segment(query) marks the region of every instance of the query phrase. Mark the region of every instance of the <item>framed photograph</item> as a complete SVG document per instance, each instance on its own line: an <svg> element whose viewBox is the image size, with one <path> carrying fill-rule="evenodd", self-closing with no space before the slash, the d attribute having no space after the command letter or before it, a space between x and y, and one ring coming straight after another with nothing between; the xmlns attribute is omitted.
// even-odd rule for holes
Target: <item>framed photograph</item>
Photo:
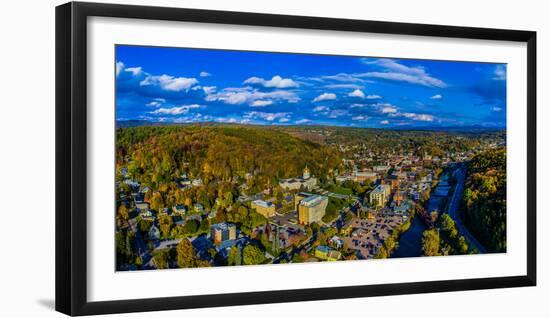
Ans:
<svg viewBox="0 0 550 318"><path fill-rule="evenodd" d="M84 315L451 291L536 285L536 32L525 31L170 8L72 2L56 7L56 310L71 315Z"/></svg>

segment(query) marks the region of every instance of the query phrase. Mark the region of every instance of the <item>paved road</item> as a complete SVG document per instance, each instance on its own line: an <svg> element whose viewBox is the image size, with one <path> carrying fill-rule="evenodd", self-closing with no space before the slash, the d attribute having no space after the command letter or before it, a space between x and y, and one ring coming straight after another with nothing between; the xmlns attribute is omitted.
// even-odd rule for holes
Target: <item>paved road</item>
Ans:
<svg viewBox="0 0 550 318"><path fill-rule="evenodd" d="M465 237L469 244L469 245L474 247L481 253L486 253L486 250L469 231L464 225L461 220L460 215L459 208L464 188L465 178L466 172L465 167L461 166L461 167L455 170L454 174L453 174L457 181L456 187L450 202L448 206L447 212L449 215L455 222L458 229L459 233Z"/></svg>

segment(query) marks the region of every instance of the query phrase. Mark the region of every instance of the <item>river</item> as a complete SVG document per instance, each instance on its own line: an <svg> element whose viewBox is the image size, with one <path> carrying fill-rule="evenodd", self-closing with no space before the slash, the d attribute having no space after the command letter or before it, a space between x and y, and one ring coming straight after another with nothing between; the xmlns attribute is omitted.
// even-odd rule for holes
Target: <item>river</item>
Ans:
<svg viewBox="0 0 550 318"><path fill-rule="evenodd" d="M414 217L408 230L400 235L398 246L391 256L392 258L413 257L422 255L421 245L422 233L427 227L420 217ZM437 186L433 191L428 202L427 209L430 212L436 210L440 212L442 208L441 206L444 200L449 194L451 187L448 182L449 172L446 170L442 175Z"/></svg>

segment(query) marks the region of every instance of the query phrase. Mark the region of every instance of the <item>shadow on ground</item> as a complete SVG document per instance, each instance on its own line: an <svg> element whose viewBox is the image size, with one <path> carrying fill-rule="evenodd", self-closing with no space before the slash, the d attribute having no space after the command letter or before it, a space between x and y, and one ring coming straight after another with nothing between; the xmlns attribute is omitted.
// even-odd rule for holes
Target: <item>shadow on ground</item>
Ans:
<svg viewBox="0 0 550 318"><path fill-rule="evenodd" d="M41 299L37 300L37 303L46 308L51 310L55 310L55 301L52 299Z"/></svg>

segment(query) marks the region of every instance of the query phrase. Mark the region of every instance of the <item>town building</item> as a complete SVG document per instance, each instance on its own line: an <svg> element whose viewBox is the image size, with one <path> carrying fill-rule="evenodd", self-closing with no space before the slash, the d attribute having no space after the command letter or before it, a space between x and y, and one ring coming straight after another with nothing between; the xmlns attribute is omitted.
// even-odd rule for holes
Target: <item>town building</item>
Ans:
<svg viewBox="0 0 550 318"><path fill-rule="evenodd" d="M143 220L154 221L155 217L154 212L148 209L142 209L144 210L139 210L139 214Z"/></svg>
<svg viewBox="0 0 550 318"><path fill-rule="evenodd" d="M324 196L316 195L309 195L300 199L298 205L297 209L298 213L298 222L301 224L310 224L315 222L319 222L325 214L328 203L328 197ZM300 193L303 195L306 193Z"/></svg>
<svg viewBox="0 0 550 318"><path fill-rule="evenodd" d="M343 248L344 246L344 240L335 235L334 236L330 238L328 242L330 246L331 246L337 250L339 250Z"/></svg>
<svg viewBox="0 0 550 318"><path fill-rule="evenodd" d="M193 207L195 212L202 213L204 211L204 207L203 205L199 203L195 203Z"/></svg>
<svg viewBox="0 0 550 318"><path fill-rule="evenodd" d="M378 176L377 177L377 173L370 171L356 171L358 172L354 172L354 181L362 183L367 181L371 182L376 180Z"/></svg>
<svg viewBox="0 0 550 318"><path fill-rule="evenodd" d="M173 206L172 210L174 214L182 216L187 212L187 210L185 206L180 204L175 204L177 205Z"/></svg>
<svg viewBox="0 0 550 318"><path fill-rule="evenodd" d="M141 212L146 211L150 209L150 206L148 202L136 202L135 205L137 209Z"/></svg>
<svg viewBox="0 0 550 318"><path fill-rule="evenodd" d="M294 195L294 206L296 211L300 210L299 209L299 205L301 201L301 200L305 198L314 195L311 193L304 192L300 192Z"/></svg>
<svg viewBox="0 0 550 318"><path fill-rule="evenodd" d="M160 238L160 232L158 228L154 225L152 225L148 232L148 236L150 240L159 240Z"/></svg>
<svg viewBox="0 0 550 318"><path fill-rule="evenodd" d="M317 184L317 179L311 175L309 168L306 166L303 171L302 177L293 178L287 179L281 179L279 184L283 189L292 190L300 190L301 188L308 189L313 189Z"/></svg>
<svg viewBox="0 0 550 318"><path fill-rule="evenodd" d="M210 236L214 244L220 244L226 241L232 240L236 240L236 228L235 224L225 223L219 223L211 226L210 232Z"/></svg>
<svg viewBox="0 0 550 318"><path fill-rule="evenodd" d="M328 247L328 246L321 245L315 248L315 257L316 257L323 260L330 261L338 261L341 257L341 253Z"/></svg>
<svg viewBox="0 0 550 318"><path fill-rule="evenodd" d="M275 206L272 202L260 200L256 200L251 202L251 208L255 209L257 213L261 214L262 215L267 218L272 217L275 213Z"/></svg>
<svg viewBox="0 0 550 318"><path fill-rule="evenodd" d="M370 192L369 197L370 204L376 207L383 207L387 201L391 193L391 189L390 185L384 184L379 184L375 189Z"/></svg>
<svg viewBox="0 0 550 318"><path fill-rule="evenodd" d="M376 165L375 167L374 165L372 170L376 172L384 172L384 173L388 171L391 167L386 165Z"/></svg>
<svg viewBox="0 0 550 318"><path fill-rule="evenodd" d="M401 205L403 201L407 199L407 193L404 191L396 191L393 196L393 202L398 206L400 206Z"/></svg>

